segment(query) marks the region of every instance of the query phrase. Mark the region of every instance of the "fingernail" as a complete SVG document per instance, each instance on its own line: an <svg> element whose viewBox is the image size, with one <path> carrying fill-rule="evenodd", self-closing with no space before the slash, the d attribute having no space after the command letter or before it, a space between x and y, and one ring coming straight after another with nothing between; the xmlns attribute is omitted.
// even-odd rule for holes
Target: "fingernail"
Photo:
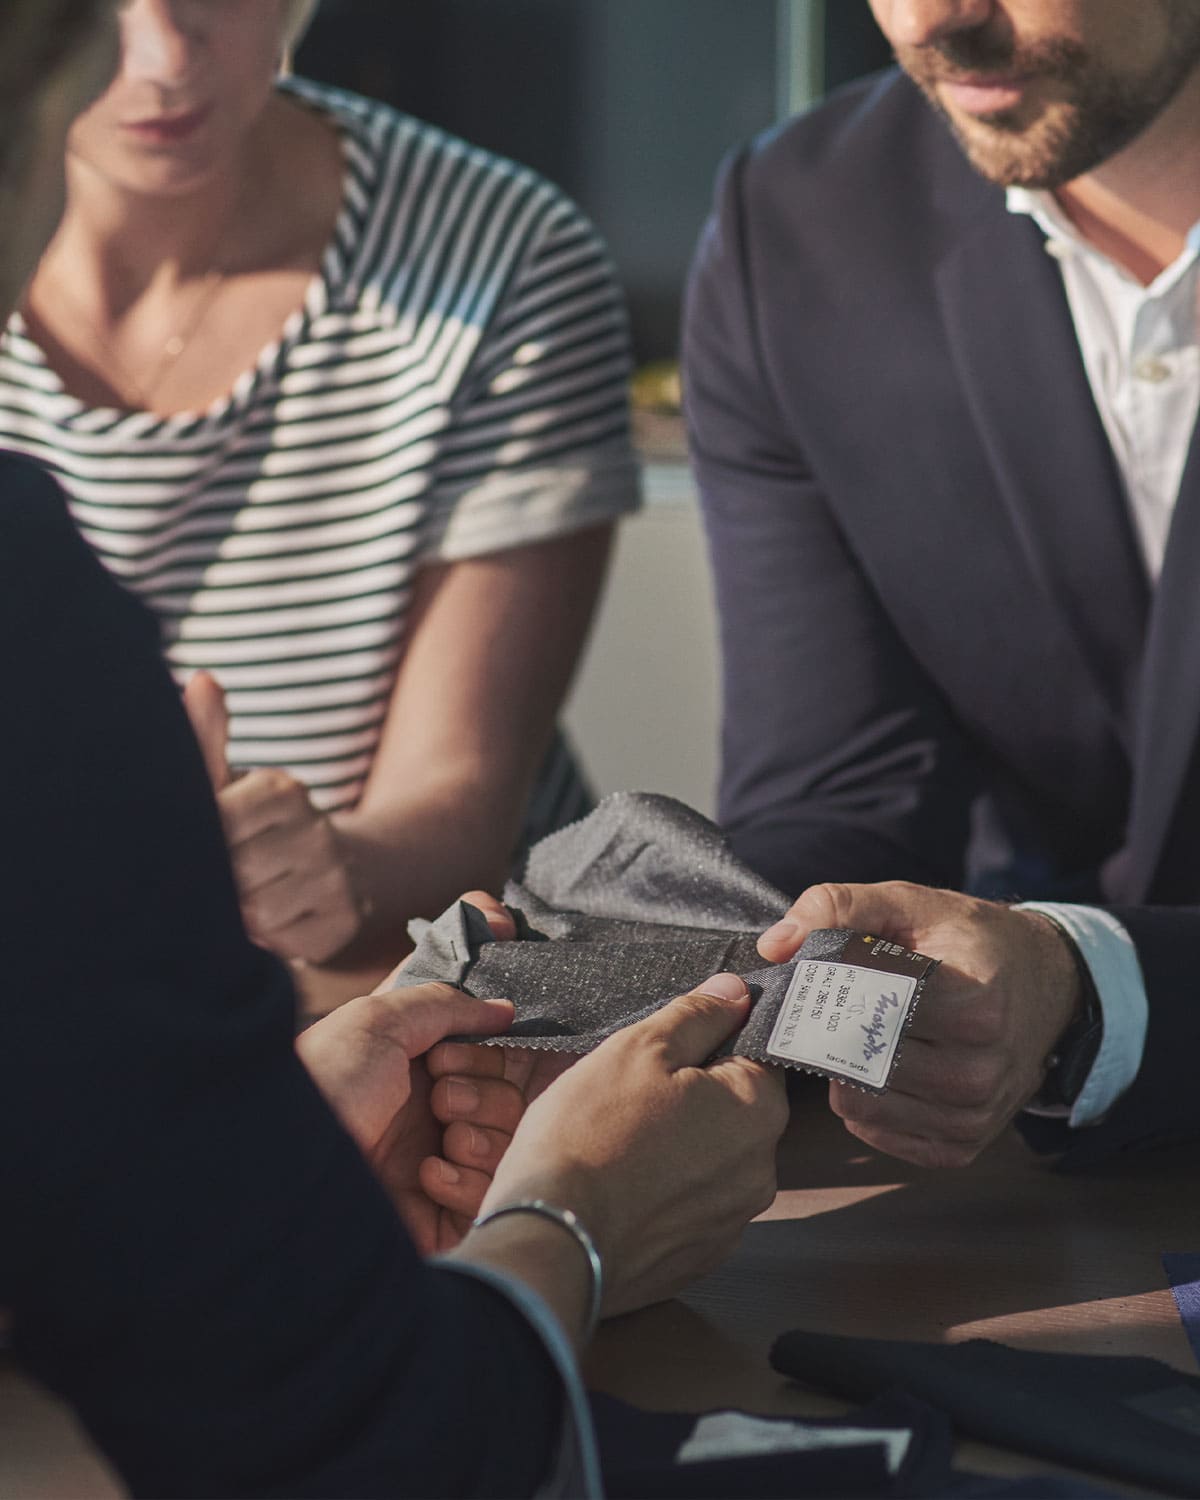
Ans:
<svg viewBox="0 0 1200 1500"><path fill-rule="evenodd" d="M794 939L800 931L798 924L792 921L785 919L780 921L763 933L760 941L787 942Z"/></svg>
<svg viewBox="0 0 1200 1500"><path fill-rule="evenodd" d="M480 1131L472 1129L470 1132L468 1149L473 1156L482 1157L488 1153L489 1145L487 1136Z"/></svg>
<svg viewBox="0 0 1200 1500"><path fill-rule="evenodd" d="M461 1179L461 1174L456 1168L445 1160L439 1159L439 1175L442 1181L449 1185L457 1185Z"/></svg>
<svg viewBox="0 0 1200 1500"><path fill-rule="evenodd" d="M730 973L720 973L705 981L696 988L696 992L715 998L732 1001L743 998L746 993L746 985L741 978Z"/></svg>
<svg viewBox="0 0 1200 1500"><path fill-rule="evenodd" d="M459 1115L467 1115L479 1107L480 1095L476 1087L461 1080L449 1080L447 1087L447 1102L450 1112Z"/></svg>

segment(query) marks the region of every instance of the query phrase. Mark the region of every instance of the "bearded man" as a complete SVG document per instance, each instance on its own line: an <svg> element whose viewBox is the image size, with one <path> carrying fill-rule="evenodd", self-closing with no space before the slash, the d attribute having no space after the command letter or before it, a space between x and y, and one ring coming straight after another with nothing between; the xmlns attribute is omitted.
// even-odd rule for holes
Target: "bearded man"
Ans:
<svg viewBox="0 0 1200 1500"><path fill-rule="evenodd" d="M1193 435L1200 401L1200 3L1194 0L870 0L901 67L849 88L730 159L694 267L685 328L685 378L694 455L716 574L725 678L721 816L739 853L784 890L805 893L761 951L786 959L813 925L862 925L947 960L917 1013L891 1090L878 1097L833 1085L830 1102L855 1134L889 1152L927 1163L965 1164L1019 1112L1035 1139L1085 1162L1118 1148L1200 1130L1192 1059L1200 1053L1200 1000L1193 995L1200 929L1200 454Z"/></svg>

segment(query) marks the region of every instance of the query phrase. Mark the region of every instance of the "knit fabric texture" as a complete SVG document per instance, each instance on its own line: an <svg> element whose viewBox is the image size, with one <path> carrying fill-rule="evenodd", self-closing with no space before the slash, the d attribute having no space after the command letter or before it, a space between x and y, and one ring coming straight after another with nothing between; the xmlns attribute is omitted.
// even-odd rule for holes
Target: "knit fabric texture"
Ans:
<svg viewBox="0 0 1200 1500"><path fill-rule="evenodd" d="M543 839L530 851L521 882L509 882L503 897L517 920L518 940L497 943L480 911L459 901L435 921L409 925L417 948L395 984L401 989L432 981L449 982L479 998L509 998L517 1008L513 1028L489 1044L583 1053L721 970L742 975L755 1001L749 1020L723 1052L767 1060L767 1044L795 968L801 961L840 956L850 934L845 931L814 932L791 962L769 966L756 951L757 937L784 914L790 901L734 857L721 830L693 810L667 796L621 792L605 799L589 817Z"/></svg>

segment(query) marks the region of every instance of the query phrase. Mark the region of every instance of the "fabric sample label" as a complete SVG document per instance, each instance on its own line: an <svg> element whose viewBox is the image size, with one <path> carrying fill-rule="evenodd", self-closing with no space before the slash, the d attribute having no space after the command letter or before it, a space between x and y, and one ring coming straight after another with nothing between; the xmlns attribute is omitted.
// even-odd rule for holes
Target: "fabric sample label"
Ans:
<svg viewBox="0 0 1200 1500"><path fill-rule="evenodd" d="M875 1092L884 1090L898 1056L901 1039L928 975L936 968L936 961L869 934L849 933L838 953L801 960L793 975L768 1042L769 1058L847 1081Z"/></svg>

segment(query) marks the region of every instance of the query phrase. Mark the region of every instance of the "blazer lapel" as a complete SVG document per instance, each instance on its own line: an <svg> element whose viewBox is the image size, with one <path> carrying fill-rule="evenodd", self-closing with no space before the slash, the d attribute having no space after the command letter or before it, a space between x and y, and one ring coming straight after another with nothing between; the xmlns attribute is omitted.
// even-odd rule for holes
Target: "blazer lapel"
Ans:
<svg viewBox="0 0 1200 1500"><path fill-rule="evenodd" d="M1028 562L1061 615L1064 632L1074 638L1093 685L1108 706L1121 742L1132 751L1132 728L1150 592L1117 468L1091 393L1057 264L1045 253L1043 237L1031 221L1008 214L992 189L954 240L935 272L941 312L961 385Z"/></svg>

